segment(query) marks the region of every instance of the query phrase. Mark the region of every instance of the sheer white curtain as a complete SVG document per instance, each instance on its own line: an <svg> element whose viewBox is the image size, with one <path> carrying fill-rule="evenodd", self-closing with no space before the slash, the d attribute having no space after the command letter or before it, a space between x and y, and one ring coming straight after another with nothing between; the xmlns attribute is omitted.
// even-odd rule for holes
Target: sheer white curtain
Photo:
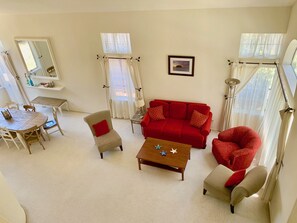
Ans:
<svg viewBox="0 0 297 223"><path fill-rule="evenodd" d="M270 34L272 33L243 33L241 36L240 48L239 55L240 58L248 58L269 59L275 59L279 58L283 37L284 35L280 33Z"/></svg>
<svg viewBox="0 0 297 223"><path fill-rule="evenodd" d="M133 82L131 78L130 70L128 64L127 59L109 59L109 65L110 87L110 96L111 100L112 114L114 118L122 118L126 119L130 118L134 115L136 110L135 105L135 90Z"/></svg>
<svg viewBox="0 0 297 223"><path fill-rule="evenodd" d="M111 112L113 118L123 118L127 119L132 117L135 113L136 109L135 104L136 93L135 95L135 86L133 82L132 75L130 67L130 60L132 51L131 46L129 33L101 33L102 44L104 53L107 54L103 63L103 69L106 75L106 81L108 87L106 88L109 92L107 94L109 98L109 105Z"/></svg>
<svg viewBox="0 0 297 223"><path fill-rule="evenodd" d="M271 170L273 165L276 158L276 154L278 141L278 136L280 131L281 121L281 117L279 113L285 106L285 102L284 97L282 91L280 82L277 76L274 77L273 83L271 88L269 97L267 101L267 106L264 112L263 120L260 126L259 131L262 141L262 145L257 153L256 160L258 160L260 165L263 165L267 167L268 172Z"/></svg>
<svg viewBox="0 0 297 223"><path fill-rule="evenodd" d="M278 140L275 162L267 180L265 188L262 197L264 201L268 202L271 200L271 196L273 191L281 169L286 147L287 140L293 120L293 109L287 108L280 111L281 121L281 125L279 133ZM294 171L296 170L291 170Z"/></svg>
<svg viewBox="0 0 297 223"><path fill-rule="evenodd" d="M258 118L255 112L257 107L259 103L254 103L258 98L260 92L262 93L260 88L256 86L258 79L259 75L255 75L261 66L260 65L237 64L233 70L232 77L240 80L240 84L237 87L235 93L235 98L231 113L230 123L230 127L233 127L242 125L249 126L254 129L258 122Z"/></svg>
<svg viewBox="0 0 297 223"><path fill-rule="evenodd" d="M0 57L0 85L5 88L10 98L11 102L16 102L14 103L22 104L24 103L23 98L17 84L15 79L9 70L6 65L2 54Z"/></svg>
<svg viewBox="0 0 297 223"><path fill-rule="evenodd" d="M231 77L239 80L240 82L238 85L234 86L230 89L229 90L225 103L224 111L223 126L223 130L233 127L237 124L236 122L236 118L234 118L233 109L236 96L246 85L254 74L255 74L259 67L259 65L249 65L245 63L233 62L232 64L230 74L231 72Z"/></svg>

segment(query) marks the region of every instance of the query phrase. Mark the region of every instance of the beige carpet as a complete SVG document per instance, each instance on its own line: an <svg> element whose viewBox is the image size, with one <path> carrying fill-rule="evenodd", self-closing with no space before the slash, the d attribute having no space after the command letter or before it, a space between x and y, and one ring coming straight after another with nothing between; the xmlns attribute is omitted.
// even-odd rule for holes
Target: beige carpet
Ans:
<svg viewBox="0 0 297 223"><path fill-rule="evenodd" d="M168 222L172 223L189 222L235 222L259 222L264 223L269 222L269 215L267 206L257 197L252 197L244 200L235 207L235 215L230 213L228 203L221 201L208 194L203 197L202 192L203 180L217 164L211 153L211 139L217 135L214 131L209 138L206 150L192 149L191 158L185 172L185 181L181 181L181 174L147 166L142 166L142 171L138 170L137 161L135 157L144 140L141 134L140 126L135 125L135 135L131 131L131 126L129 120L113 120L114 127L119 133L123 139L123 153L118 149L104 153L104 159L100 160L100 155L95 147L89 129L82 119L86 114L70 112L64 112L64 116L59 116L65 137L58 132L51 135L51 140L44 143L46 150L42 150L39 144L32 145L32 156L25 150L9 149L5 146L4 142L0 140L0 170L26 210L28 217L28 223L92 223L127 222L131 223L138 222Z"/></svg>

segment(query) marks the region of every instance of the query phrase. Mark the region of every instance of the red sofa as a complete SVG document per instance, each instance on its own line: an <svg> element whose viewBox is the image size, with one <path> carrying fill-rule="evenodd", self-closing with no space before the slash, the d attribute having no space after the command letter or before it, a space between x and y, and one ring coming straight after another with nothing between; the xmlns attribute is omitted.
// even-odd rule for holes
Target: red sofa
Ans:
<svg viewBox="0 0 297 223"><path fill-rule="evenodd" d="M188 144L192 145L192 147L199 148L205 148L206 146L207 136L209 135L212 118L212 114L208 105L200 103L196 103L175 101L163 100L158 99L150 101L150 107L163 106L163 113L166 119L156 121L151 119L147 112L141 123L142 128L142 132L145 138L148 137L152 137L167 140ZM190 125L191 116L194 110L196 110L202 114L208 115L208 118L201 128L197 128Z"/></svg>
<svg viewBox="0 0 297 223"><path fill-rule="evenodd" d="M228 129L219 133L217 139L213 139L212 144L212 152L218 163L223 165L235 171L236 170L245 169L249 167L257 151L261 145L261 140L258 134L253 130L245 126L239 126L232 128Z"/></svg>

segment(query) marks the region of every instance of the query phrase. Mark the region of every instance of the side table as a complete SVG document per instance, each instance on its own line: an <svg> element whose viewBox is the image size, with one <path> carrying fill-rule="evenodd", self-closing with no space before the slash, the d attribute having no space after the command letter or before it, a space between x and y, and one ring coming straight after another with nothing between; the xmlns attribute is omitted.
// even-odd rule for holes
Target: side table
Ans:
<svg viewBox="0 0 297 223"><path fill-rule="evenodd" d="M140 112L136 112L130 120L131 122L132 132L134 135L134 129L133 124L140 124L142 120L144 115Z"/></svg>
<svg viewBox="0 0 297 223"><path fill-rule="evenodd" d="M59 110L59 111L62 115L62 106L65 104L67 107L68 112L69 110L69 108L68 101L65 99L54 98L46 97L39 96L37 97L30 102L34 105L37 104L54 108Z"/></svg>

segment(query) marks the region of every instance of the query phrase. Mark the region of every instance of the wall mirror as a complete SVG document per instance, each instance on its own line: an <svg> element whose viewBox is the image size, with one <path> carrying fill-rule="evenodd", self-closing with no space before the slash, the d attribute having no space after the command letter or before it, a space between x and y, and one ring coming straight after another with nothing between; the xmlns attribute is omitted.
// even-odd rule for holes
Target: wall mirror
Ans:
<svg viewBox="0 0 297 223"><path fill-rule="evenodd" d="M34 78L59 80L59 74L58 70L50 43L49 39L45 38L15 38L16 44L21 56L27 71L27 74Z"/></svg>

